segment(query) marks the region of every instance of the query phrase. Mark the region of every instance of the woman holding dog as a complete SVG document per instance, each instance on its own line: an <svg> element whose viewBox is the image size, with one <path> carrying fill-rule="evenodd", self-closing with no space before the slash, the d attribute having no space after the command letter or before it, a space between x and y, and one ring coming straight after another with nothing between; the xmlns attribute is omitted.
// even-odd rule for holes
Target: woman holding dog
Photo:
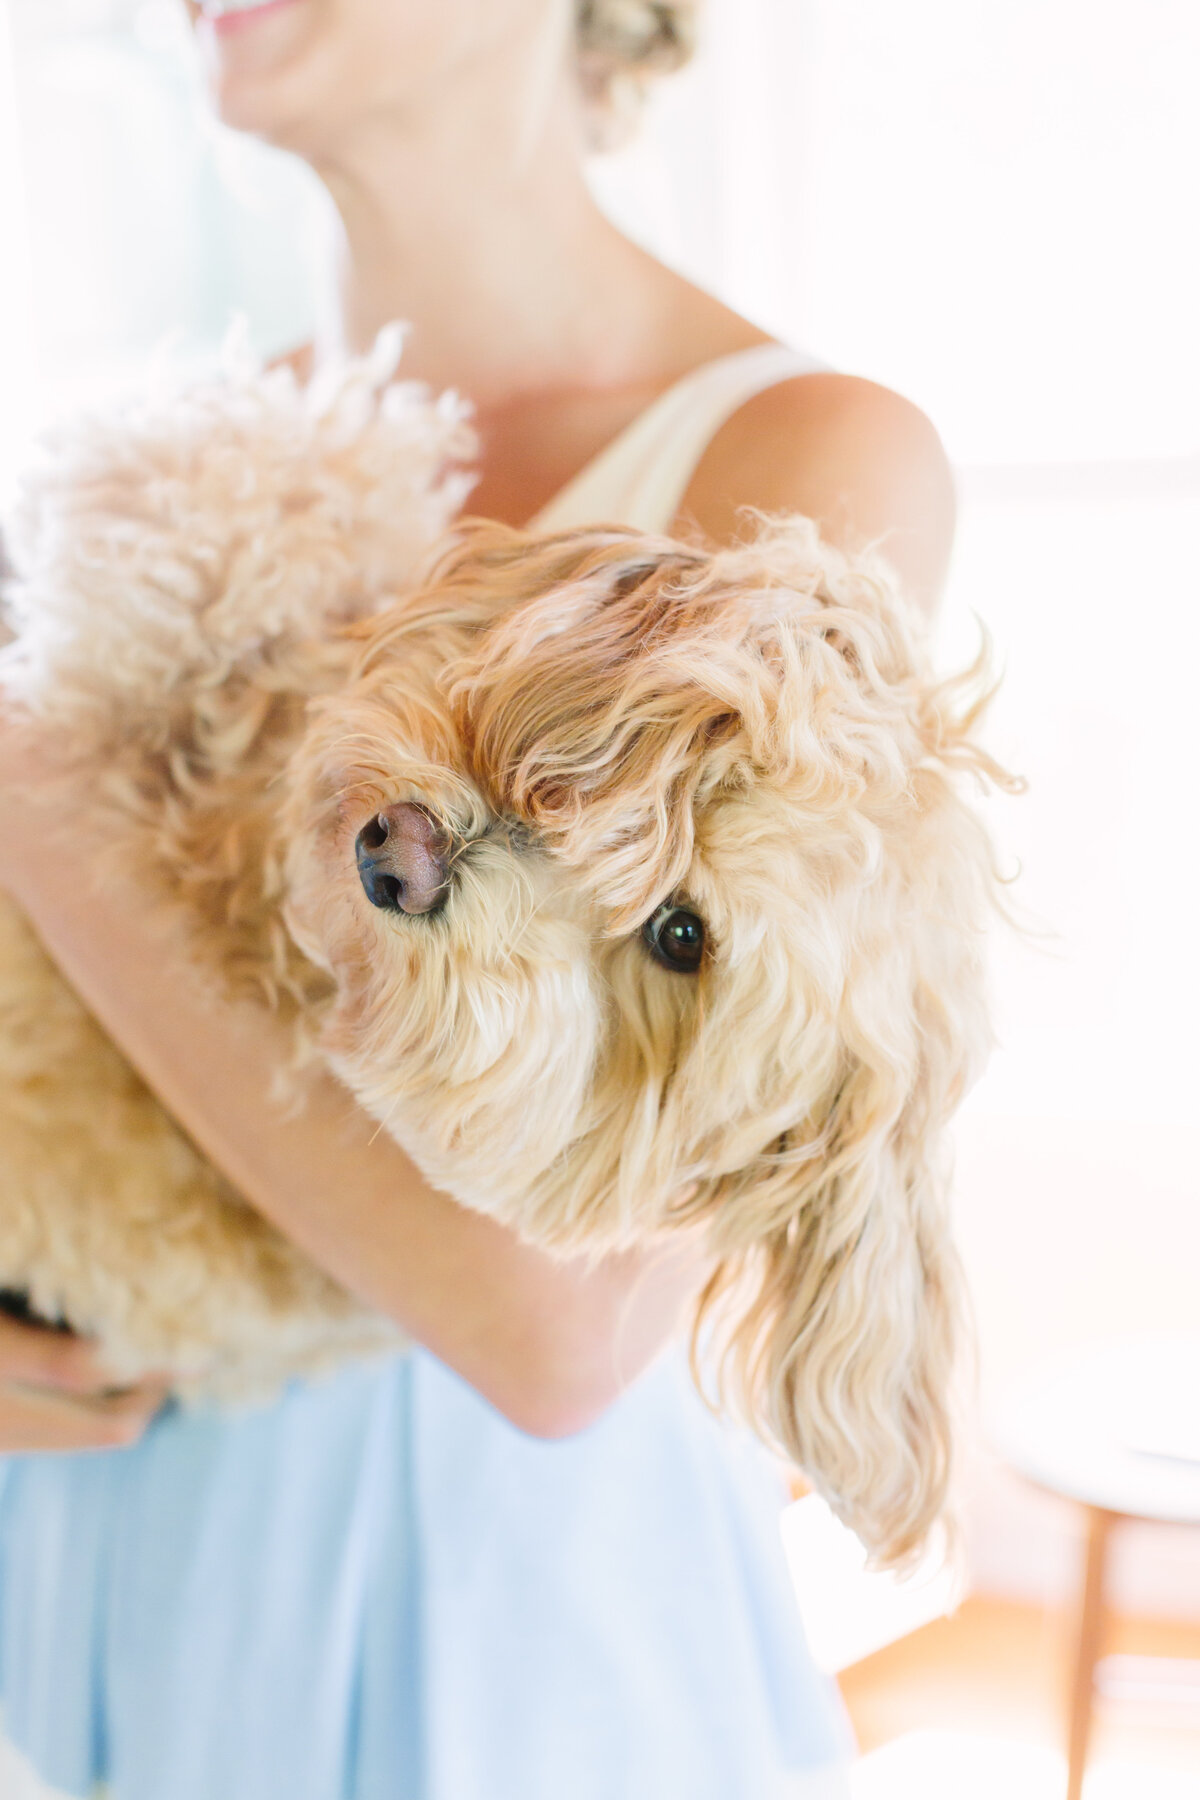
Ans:
<svg viewBox="0 0 1200 1800"><path fill-rule="evenodd" d="M102 1780L112 1800L752 1800L841 1792L842 1726L797 1637L775 1527L782 1498L761 1458L709 1420L672 1357L658 1358L704 1277L702 1249L630 1253L593 1267L553 1262L436 1193L329 1081L299 1118L282 1117L269 1092L284 1047L268 1016L204 1006L170 940L63 866L8 757L0 871L81 993L184 1125L254 1202L347 1286L398 1321L424 1351L289 1393L270 1410L225 1418L163 1413L155 1385L113 1395L87 1345L0 1317L0 1450L63 1452L0 1463L0 1683L6 1731L39 1778L31 1793L86 1795ZM324 179L344 226L336 338L297 359L364 350L393 317L411 322L404 372L473 399L483 452L470 510L516 524L564 525L611 517L728 540L744 506L814 515L833 539L883 540L914 595L933 599L947 559L954 509L946 462L930 425L902 399L793 355L631 244L596 209L583 179L584 150L649 76L685 60L695 8L679 0L188 0L215 102L225 121L304 156Z"/></svg>

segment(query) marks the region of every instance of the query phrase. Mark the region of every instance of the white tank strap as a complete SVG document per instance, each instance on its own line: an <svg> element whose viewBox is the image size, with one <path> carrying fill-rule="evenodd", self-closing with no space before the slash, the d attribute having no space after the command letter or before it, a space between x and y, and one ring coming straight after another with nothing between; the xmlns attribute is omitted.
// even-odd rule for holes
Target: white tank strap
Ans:
<svg viewBox="0 0 1200 1800"><path fill-rule="evenodd" d="M715 433L747 400L781 382L826 367L813 357L784 345L769 343L750 347L701 366L670 387L557 493L532 522L533 529L550 531L603 522L624 523L649 533L668 530L699 462Z"/></svg>

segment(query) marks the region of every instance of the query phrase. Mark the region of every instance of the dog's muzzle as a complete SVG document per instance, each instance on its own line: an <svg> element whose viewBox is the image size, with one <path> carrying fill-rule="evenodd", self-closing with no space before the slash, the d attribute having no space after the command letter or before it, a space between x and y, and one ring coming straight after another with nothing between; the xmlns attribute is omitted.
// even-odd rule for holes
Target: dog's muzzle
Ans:
<svg viewBox="0 0 1200 1800"><path fill-rule="evenodd" d="M356 865L364 891L371 904L382 910L417 915L435 912L444 904L449 884L449 840L422 806L399 802L375 815L360 831L355 842Z"/></svg>

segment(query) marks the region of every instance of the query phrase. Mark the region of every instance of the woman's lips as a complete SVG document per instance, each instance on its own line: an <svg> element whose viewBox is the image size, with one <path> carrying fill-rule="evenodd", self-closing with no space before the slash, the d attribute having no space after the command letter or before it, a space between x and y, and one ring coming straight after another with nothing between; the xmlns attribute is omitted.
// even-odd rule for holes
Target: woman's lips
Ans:
<svg viewBox="0 0 1200 1800"><path fill-rule="evenodd" d="M216 32L224 34L252 24L264 15L274 13L296 3L296 0L201 0L201 14Z"/></svg>

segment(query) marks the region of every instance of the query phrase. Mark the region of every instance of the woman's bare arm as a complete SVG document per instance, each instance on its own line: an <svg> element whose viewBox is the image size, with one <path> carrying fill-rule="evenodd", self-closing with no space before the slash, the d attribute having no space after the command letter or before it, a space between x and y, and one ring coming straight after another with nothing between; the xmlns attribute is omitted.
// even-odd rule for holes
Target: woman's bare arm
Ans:
<svg viewBox="0 0 1200 1800"><path fill-rule="evenodd" d="M744 507L771 513L798 512L815 519L827 539L852 551L875 546L891 564L911 600L928 613L935 610L946 575L955 527L956 499L950 464L932 423L913 403L869 381L832 372L801 376L769 388L743 406L714 437L686 494L682 518L698 522L707 537L724 542L745 532Z"/></svg>

